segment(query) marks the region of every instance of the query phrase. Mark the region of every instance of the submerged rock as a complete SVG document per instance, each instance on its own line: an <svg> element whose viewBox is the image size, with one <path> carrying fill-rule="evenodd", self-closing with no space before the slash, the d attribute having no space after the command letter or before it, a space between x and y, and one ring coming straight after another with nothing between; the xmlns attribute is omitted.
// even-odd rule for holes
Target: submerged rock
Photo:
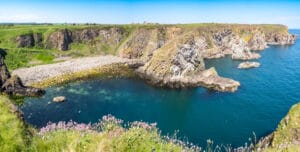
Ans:
<svg viewBox="0 0 300 152"><path fill-rule="evenodd" d="M250 62L246 61L248 62L243 62L238 65L238 68L241 69L255 68L260 66L260 63L256 62Z"/></svg>
<svg viewBox="0 0 300 152"><path fill-rule="evenodd" d="M6 64L4 62L4 58L6 54L6 53L4 50L0 49L0 83L1 87L0 91L10 95L27 96L40 96L44 94L46 92L42 89L24 86L20 78L16 75L11 76L9 72L8 71Z"/></svg>
<svg viewBox="0 0 300 152"><path fill-rule="evenodd" d="M66 99L66 97L62 96L58 96L53 98L53 102L64 102Z"/></svg>

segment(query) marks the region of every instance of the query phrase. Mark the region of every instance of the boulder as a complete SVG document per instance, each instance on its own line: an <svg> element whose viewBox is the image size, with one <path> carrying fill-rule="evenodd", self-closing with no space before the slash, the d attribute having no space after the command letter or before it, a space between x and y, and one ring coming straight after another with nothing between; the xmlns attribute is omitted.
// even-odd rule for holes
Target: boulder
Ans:
<svg viewBox="0 0 300 152"><path fill-rule="evenodd" d="M53 102L64 102L66 99L66 97L62 96L58 96L53 98Z"/></svg>
<svg viewBox="0 0 300 152"><path fill-rule="evenodd" d="M240 69L246 69L251 68L255 68L260 66L260 63L256 62L243 62L239 64L238 67Z"/></svg>

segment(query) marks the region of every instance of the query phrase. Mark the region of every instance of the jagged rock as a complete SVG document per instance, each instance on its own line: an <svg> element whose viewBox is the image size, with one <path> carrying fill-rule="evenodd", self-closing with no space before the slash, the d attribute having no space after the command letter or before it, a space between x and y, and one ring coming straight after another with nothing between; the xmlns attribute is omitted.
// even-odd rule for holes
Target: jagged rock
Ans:
<svg viewBox="0 0 300 152"><path fill-rule="evenodd" d="M248 46L250 50L263 50L268 47L267 46L265 35L263 32L259 31L259 32L257 31L256 33L255 31L253 35L248 42Z"/></svg>
<svg viewBox="0 0 300 152"><path fill-rule="evenodd" d="M1 87L0 91L11 95L30 96L40 96L44 94L46 92L42 89L35 88L31 87L25 87L19 77L15 75L11 77L10 73L8 71L6 66L4 62L4 60L6 53L3 49L0 49L0 83Z"/></svg>
<svg viewBox="0 0 300 152"><path fill-rule="evenodd" d="M203 58L201 56L198 51L197 45L192 44L194 43L191 44L185 44L181 46L178 50L176 55L172 62L173 65L171 67L171 69L170 69L173 74L173 76L187 75L189 72L194 71L197 69L200 70L205 70Z"/></svg>
<svg viewBox="0 0 300 152"><path fill-rule="evenodd" d="M73 32L72 34L72 38L74 42L85 43L90 41L94 39L99 36L99 30L95 29L84 29L82 30Z"/></svg>
<svg viewBox="0 0 300 152"><path fill-rule="evenodd" d="M5 82L5 81L11 77L11 76L6 66L4 60L5 55L6 57L6 52L2 49L0 47L0 86L2 86Z"/></svg>
<svg viewBox="0 0 300 152"><path fill-rule="evenodd" d="M32 34L27 34L29 35L22 35L17 37L16 39L17 47L33 47L34 45L34 39Z"/></svg>
<svg viewBox="0 0 300 152"><path fill-rule="evenodd" d="M51 49L56 49L64 51L69 49L69 45L72 41L72 35L71 31L67 29L62 29L64 30L60 30L51 34L48 39L47 42L48 40L48 45L47 47Z"/></svg>
<svg viewBox="0 0 300 152"><path fill-rule="evenodd" d="M147 29L141 29L137 31L136 32L132 38L127 41L122 49L121 53L120 51L120 56L125 58L129 58L131 59L141 57L143 54L144 49L146 48L149 42L150 37L151 33L151 31ZM131 53L128 53L129 52Z"/></svg>
<svg viewBox="0 0 300 152"><path fill-rule="evenodd" d="M246 69L251 68L255 68L260 66L260 63L256 62L243 62L239 64L238 67L240 69Z"/></svg>
<svg viewBox="0 0 300 152"><path fill-rule="evenodd" d="M210 68L201 72L200 73L189 76L166 77L158 77L160 76L153 74L155 73L144 73L138 70L137 71L138 74L144 79L148 82L154 85L159 86L167 86L171 88L176 88L193 87L202 86L206 88L223 92L233 92L237 90L237 89L240 85L240 83L231 79L218 76L218 75L214 68Z"/></svg>
<svg viewBox="0 0 300 152"><path fill-rule="evenodd" d="M7 80L6 80L4 84L2 85L1 90L3 92L10 95L27 96L40 96L44 94L46 92L42 89L40 89L31 87L27 87L22 84L21 79L17 76L15 75L13 76Z"/></svg>
<svg viewBox="0 0 300 152"><path fill-rule="evenodd" d="M42 34L40 33L31 33L29 34L21 35L16 38L17 47L32 47L36 46L37 47L41 47L42 45Z"/></svg>
<svg viewBox="0 0 300 152"><path fill-rule="evenodd" d="M266 42L270 45L285 45L294 44L297 37L296 35L288 34L283 34L273 33L269 33L267 34L266 35Z"/></svg>
<svg viewBox="0 0 300 152"><path fill-rule="evenodd" d="M53 98L53 102L64 102L66 99L66 97L62 96L58 96Z"/></svg>

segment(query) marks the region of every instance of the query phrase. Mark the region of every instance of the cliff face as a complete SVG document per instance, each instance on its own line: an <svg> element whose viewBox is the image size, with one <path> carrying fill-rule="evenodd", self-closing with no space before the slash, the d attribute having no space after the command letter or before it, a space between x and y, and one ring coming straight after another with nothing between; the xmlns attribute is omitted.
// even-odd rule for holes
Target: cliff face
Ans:
<svg viewBox="0 0 300 152"><path fill-rule="evenodd" d="M66 29L60 30L50 34L50 35L47 39L47 48L52 49L56 49L65 51L70 49L70 44L74 42L75 43L80 43L92 45L96 46L98 44L106 45L112 47L118 46L117 45L121 42L124 37L123 34L125 35L128 34L123 32L125 32L123 29L119 28L106 28L102 29L92 28L85 28L87 29L82 29L72 30Z"/></svg>
<svg viewBox="0 0 300 152"><path fill-rule="evenodd" d="M153 84L160 86L167 86L175 88L191 86L197 86L201 85L206 87L211 85L204 83L210 81L206 79L202 82L198 77L204 78L202 73L206 72L216 73L209 70L205 70L203 59L208 58L216 58L223 57L226 55L231 55L232 59L239 60L247 60L256 59L261 56L255 50L262 50L266 48L267 44L286 45L295 43L296 36L289 34L286 27L281 27L286 30L278 31L270 31L267 27L262 26L216 25L217 26L192 27L192 28L172 26L168 26L163 28L157 28L149 30L139 29L137 33L133 36L125 43L124 47L119 49L120 56L130 58L138 58L144 60L145 65L139 68L137 71L139 75ZM218 76L218 79L214 78L213 87L208 87L221 91L235 91L240 84L234 80L226 79L221 82ZM217 76L217 74L213 74L212 75Z"/></svg>
<svg viewBox="0 0 300 152"><path fill-rule="evenodd" d="M88 28L76 29L61 29L51 33L46 39L46 47L50 49L69 50L72 43L80 43L101 48L110 48L120 56L126 58L142 60L145 64L136 70L140 77L145 79L152 84L160 86L166 86L174 88L203 85L204 86L211 86L211 84L206 84L206 81L215 80L214 87L209 87L221 91L235 91L240 84L236 81L219 77L213 69L205 70L204 58L218 58L227 55L231 55L232 59L239 60L249 60L261 57L256 51L265 49L268 44L275 45L286 45L295 43L296 36L288 33L287 27L280 25L252 25L218 24L200 24L198 25L155 25L151 26L123 27ZM19 46L29 47L36 41L32 36L23 38L25 42L20 41ZM203 75L207 75L209 73L209 80L203 80Z"/></svg>
<svg viewBox="0 0 300 152"><path fill-rule="evenodd" d="M28 34L17 36L16 40L17 46L18 47L34 47L34 46L38 47L42 47L42 34L40 33L32 33Z"/></svg>

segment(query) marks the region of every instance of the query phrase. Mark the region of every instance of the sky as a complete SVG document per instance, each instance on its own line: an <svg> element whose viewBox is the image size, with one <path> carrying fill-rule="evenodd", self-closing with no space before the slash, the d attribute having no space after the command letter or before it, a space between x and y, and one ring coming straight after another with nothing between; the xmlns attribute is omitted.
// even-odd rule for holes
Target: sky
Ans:
<svg viewBox="0 0 300 152"><path fill-rule="evenodd" d="M231 23L254 24L283 24L289 26L289 28L300 28L300 0L287 0L283 1L277 0L254 0L250 1L240 0L197 0L164 0L166 1L153 0L72 0L0 0L0 22L5 23L22 23L26 22L49 23L89 23L112 24L120 24L141 23L145 22L152 23L170 24L183 23Z"/></svg>

